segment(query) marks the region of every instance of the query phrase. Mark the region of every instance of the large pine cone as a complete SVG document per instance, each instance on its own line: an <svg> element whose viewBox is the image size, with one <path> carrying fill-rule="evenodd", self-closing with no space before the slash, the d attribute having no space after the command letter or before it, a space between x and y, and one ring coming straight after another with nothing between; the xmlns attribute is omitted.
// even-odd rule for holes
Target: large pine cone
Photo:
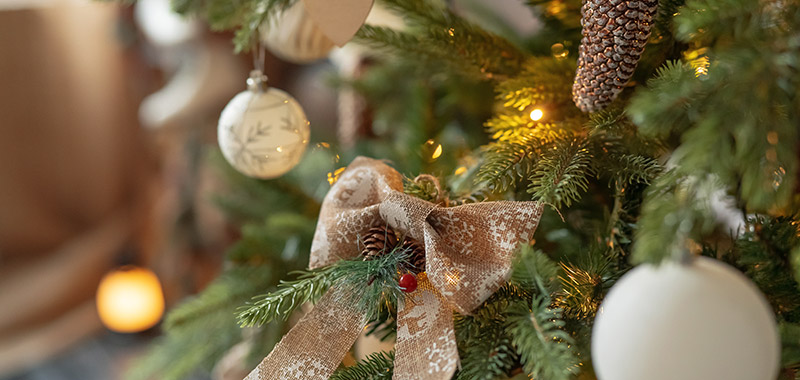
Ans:
<svg viewBox="0 0 800 380"><path fill-rule="evenodd" d="M378 226L370 229L362 238L363 247L361 253L365 260L371 260L384 254L389 253L398 248L410 253L407 270L417 274L425 271L425 251L423 245L411 238L406 238L400 241L395 233L392 229L385 226Z"/></svg>
<svg viewBox="0 0 800 380"><path fill-rule="evenodd" d="M658 0L584 0L581 23L583 36L579 50L578 68L572 90L574 103L584 112L594 112L602 109L613 101L630 79L638 63L650 33L652 22L657 10Z"/></svg>

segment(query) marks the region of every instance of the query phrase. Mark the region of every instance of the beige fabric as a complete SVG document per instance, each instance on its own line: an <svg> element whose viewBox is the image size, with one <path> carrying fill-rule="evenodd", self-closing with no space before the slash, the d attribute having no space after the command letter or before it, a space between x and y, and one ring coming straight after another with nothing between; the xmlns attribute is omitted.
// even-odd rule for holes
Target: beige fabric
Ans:
<svg viewBox="0 0 800 380"><path fill-rule="evenodd" d="M453 325L452 311L446 304L444 299L428 280L423 272L418 279L418 289L398 302L398 309L397 320L398 327L395 365L393 378L407 380L440 379L450 379L456 368L459 360Z"/></svg>
<svg viewBox="0 0 800 380"><path fill-rule="evenodd" d="M244 380L295 380L326 379L331 375L360 334L365 323L353 305L341 302L344 297L341 290L332 289L321 298L312 311L301 319L282 339L269 355L247 376Z"/></svg>
<svg viewBox="0 0 800 380"><path fill-rule="evenodd" d="M398 302L398 331L394 378L400 380L442 380L451 378L458 365L458 356L453 328L452 311L468 314L496 291L508 279L513 254L518 244L531 240L541 215L542 205L537 202L489 202L446 208L402 193L402 176L383 162L359 156L350 164L324 200L311 249L310 268L319 268L359 254L358 239L374 226L385 224L425 244L426 271L418 276L419 288ZM331 296L340 290L330 290L310 315L299 322L264 361L248 376L247 380L274 378L285 379L314 379L327 378L357 337L364 323L354 317L343 297ZM324 338L316 335L339 337L336 342L324 344L312 343ZM330 315L352 315L345 319L331 320ZM286 368L292 368L292 377L282 377ZM304 371L296 370L301 359Z"/></svg>

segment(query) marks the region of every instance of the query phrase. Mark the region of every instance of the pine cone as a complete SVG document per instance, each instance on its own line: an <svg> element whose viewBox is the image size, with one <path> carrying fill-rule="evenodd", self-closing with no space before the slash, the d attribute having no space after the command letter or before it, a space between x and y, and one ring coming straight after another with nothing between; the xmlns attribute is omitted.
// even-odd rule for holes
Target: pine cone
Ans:
<svg viewBox="0 0 800 380"><path fill-rule="evenodd" d="M401 243L396 234L392 229L385 226L378 226L370 229L362 238L363 247L361 254L365 260L370 260L392 251L398 247L410 253L408 270L416 274L425 271L425 250L423 245L414 239L408 238L404 238Z"/></svg>
<svg viewBox="0 0 800 380"><path fill-rule="evenodd" d="M398 239L395 233L392 229L385 226L371 227L366 234L362 238L363 248L361 253L365 260L370 260L389 252L391 252L398 244Z"/></svg>
<svg viewBox="0 0 800 380"><path fill-rule="evenodd" d="M425 251L424 247L420 243L413 239L407 238L402 242L401 249L402 249L410 253L409 259L409 263L411 267L407 269L416 274L418 274L425 271Z"/></svg>
<svg viewBox="0 0 800 380"><path fill-rule="evenodd" d="M658 0L584 0L581 23L583 36L579 50L578 68L572 90L574 103L584 112L592 112L600 110L612 102L630 79L637 65L649 36L653 18L657 10Z"/></svg>

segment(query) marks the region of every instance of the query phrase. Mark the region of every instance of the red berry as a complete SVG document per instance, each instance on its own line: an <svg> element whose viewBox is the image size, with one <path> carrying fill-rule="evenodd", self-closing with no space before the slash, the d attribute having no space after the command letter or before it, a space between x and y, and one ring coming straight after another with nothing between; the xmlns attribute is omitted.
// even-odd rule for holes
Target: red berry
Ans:
<svg viewBox="0 0 800 380"><path fill-rule="evenodd" d="M417 281L416 277L412 274L405 274L400 277L399 282L399 286L401 290L407 293L410 293L415 291L417 287Z"/></svg>

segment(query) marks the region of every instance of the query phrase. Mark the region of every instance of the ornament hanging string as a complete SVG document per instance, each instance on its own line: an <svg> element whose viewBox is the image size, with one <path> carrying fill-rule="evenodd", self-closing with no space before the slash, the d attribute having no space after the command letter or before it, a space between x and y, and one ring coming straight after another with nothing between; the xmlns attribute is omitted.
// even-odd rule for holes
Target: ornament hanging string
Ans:
<svg viewBox="0 0 800 380"><path fill-rule="evenodd" d="M247 90L236 95L222 111L217 129L220 148L226 160L241 173L253 177L267 179L279 177L293 168L301 159L310 138L309 122L300 104L286 92L268 86L267 77L263 72L265 64L266 50L258 39L252 39L253 68L247 81Z"/></svg>
<svg viewBox="0 0 800 380"><path fill-rule="evenodd" d="M254 69L259 71L263 74L265 67L266 53L266 49L258 37L252 38L252 47L253 65ZM259 36L259 33L255 34Z"/></svg>
<svg viewBox="0 0 800 380"><path fill-rule="evenodd" d="M403 193L403 176L381 161L360 157L351 163L325 197L311 248L310 268L320 268L360 254L357 248L359 239L373 227L385 225L423 244L425 252L425 271L417 275L417 288L397 301L397 339L393 379L442 380L450 379L458 366L459 360L453 324L453 311L467 315L482 303L506 282L510 274L513 255L518 245L531 239L540 219L543 207L540 202L486 202L450 207L444 207ZM366 322L355 310L344 289L333 286L317 303L313 310L297 323L265 359L248 376L246 380L284 379L289 380L316 380L328 378L339 365L345 354L363 330Z"/></svg>

